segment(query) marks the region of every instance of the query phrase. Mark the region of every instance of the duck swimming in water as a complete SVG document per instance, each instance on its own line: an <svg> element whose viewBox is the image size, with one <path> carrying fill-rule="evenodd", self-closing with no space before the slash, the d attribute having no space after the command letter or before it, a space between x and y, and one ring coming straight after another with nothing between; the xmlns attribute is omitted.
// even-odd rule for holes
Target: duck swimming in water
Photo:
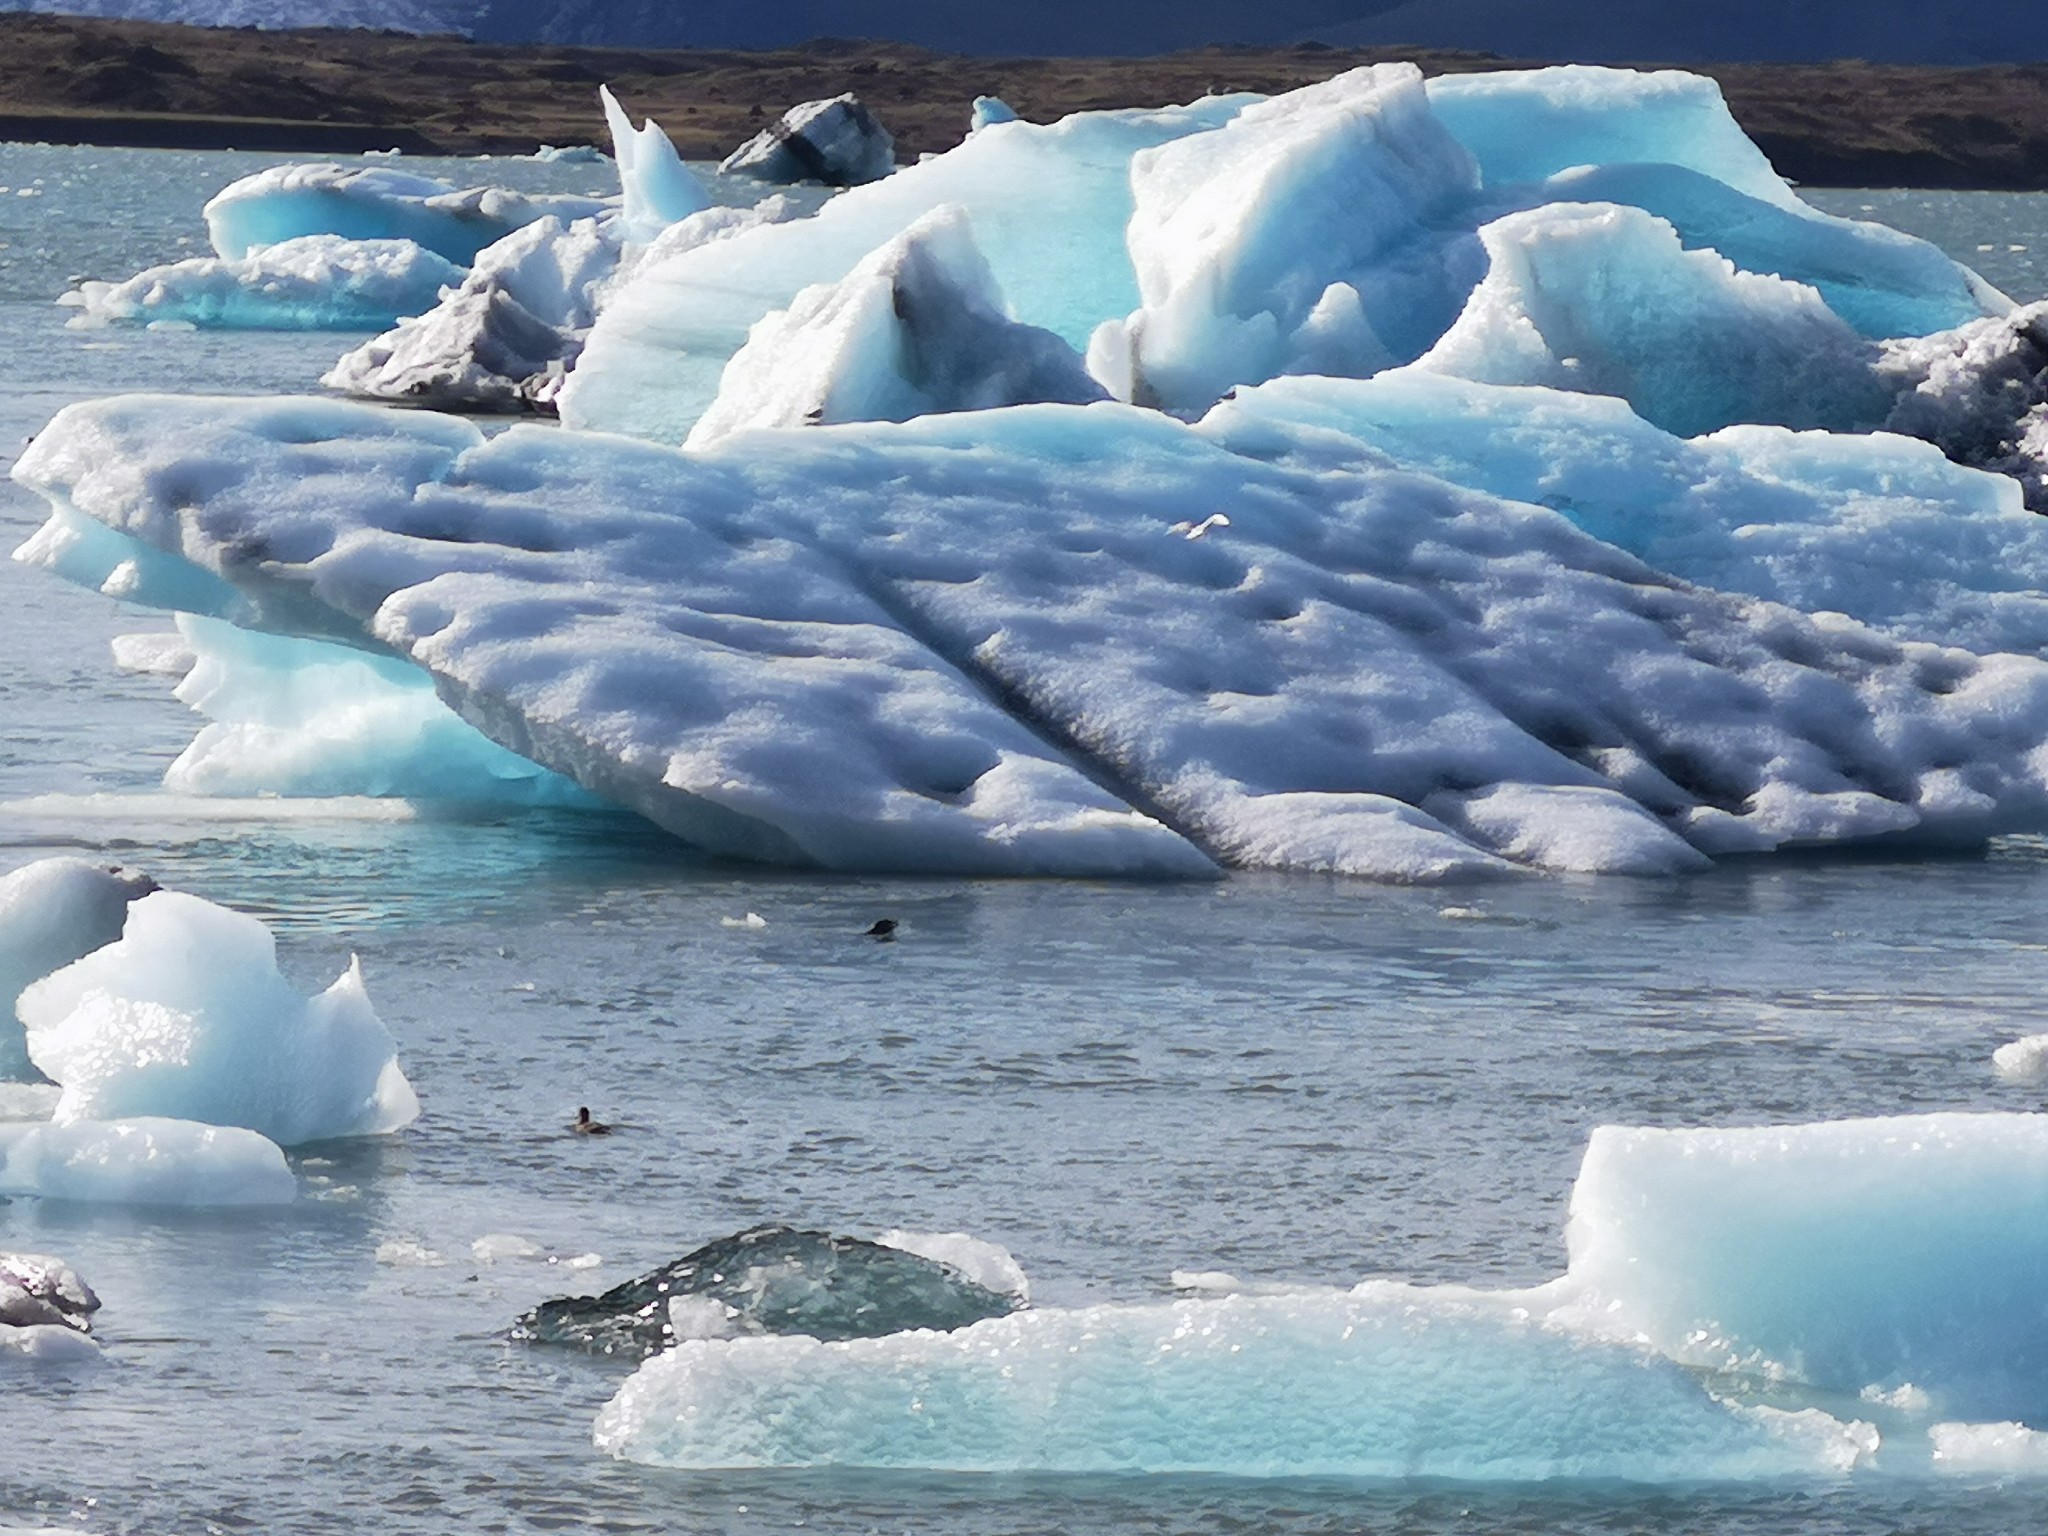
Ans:
<svg viewBox="0 0 2048 1536"><path fill-rule="evenodd" d="M863 935L881 941L889 941L893 940L898 924L896 919L884 918L876 921Z"/></svg>
<svg viewBox="0 0 2048 1536"><path fill-rule="evenodd" d="M588 1106L578 1108L576 1119L570 1127L575 1134L587 1136L608 1135L612 1130L612 1126L592 1120Z"/></svg>

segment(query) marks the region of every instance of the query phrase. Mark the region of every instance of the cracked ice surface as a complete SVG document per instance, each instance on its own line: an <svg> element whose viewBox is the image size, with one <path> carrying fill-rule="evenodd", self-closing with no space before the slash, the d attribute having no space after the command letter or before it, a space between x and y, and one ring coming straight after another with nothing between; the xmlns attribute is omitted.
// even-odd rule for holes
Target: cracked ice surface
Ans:
<svg viewBox="0 0 2048 1536"><path fill-rule="evenodd" d="M1036 406L911 422L740 434L702 453L524 427L487 441L467 424L327 402L129 398L72 407L41 435L17 472L57 507L25 553L93 586L142 549L130 597L208 591L246 625L370 639L412 660L484 734L718 853L839 868L1191 876L1223 863L1425 880L1514 868L1663 873L1701 866L1709 855L1884 836L1943 842L2048 822L2048 662L1892 638L1855 623L1690 587L1583 533L1563 516L1361 460L1336 464L1228 451L1219 432L1121 406Z"/></svg>

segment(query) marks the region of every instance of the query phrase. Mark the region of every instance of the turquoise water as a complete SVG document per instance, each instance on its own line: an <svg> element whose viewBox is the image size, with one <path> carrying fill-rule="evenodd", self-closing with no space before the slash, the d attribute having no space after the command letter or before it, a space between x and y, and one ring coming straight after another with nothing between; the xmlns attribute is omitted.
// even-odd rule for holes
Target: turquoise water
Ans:
<svg viewBox="0 0 2048 1536"><path fill-rule="evenodd" d="M2008 1532L2038 1525L2042 1490L1984 1480L1668 1489L825 1474L709 1476L648 1471L599 1458L588 1430L622 1368L507 1345L502 1327L541 1296L616 1281L756 1220L971 1232L1011 1247L1046 1304L1159 1297L1173 1269L1227 1269L1252 1280L1526 1283L1557 1271L1568 1186L1592 1125L1788 1121L1943 1108L2039 1108L2040 1093L1995 1081L1990 1051L2048 1026L2048 846L2010 839L1975 860L1758 862L1679 882L1535 880L1435 894L1313 878L1241 878L1199 889L799 877L705 865L630 819L553 815L483 821L201 816L153 792L194 723L159 680L114 673L105 640L162 621L0 563L0 867L66 849L143 865L163 880L274 918L294 980L323 985L357 952L426 1110L402 1137L300 1160L307 1198L283 1213L185 1216L0 1204L0 1246L61 1252L101 1290L108 1366L85 1374L9 1376L0 1396L0 1521L104 1532L859 1531L1450 1532ZM5 456L67 399L122 389L308 389L347 338L67 331L50 300L70 275L116 276L173 253L207 193L266 157L0 147L0 333L13 369L0 411ZM2048 198L1843 192L1815 200L1922 226L2018 298L2048 290L2033 247L2048 238ZM605 1261L595 1272L473 1263L469 1243L503 1230ZM563 190L599 185L601 169L500 162L464 174ZM0 543L17 543L40 514L12 488L0 493ZM579 1102L623 1127L602 1143L561 1131ZM438 1268L378 1262L384 1244L413 1243L447 1258ZM905 925L886 948L856 937L883 914ZM752 910L765 930L721 925Z"/></svg>

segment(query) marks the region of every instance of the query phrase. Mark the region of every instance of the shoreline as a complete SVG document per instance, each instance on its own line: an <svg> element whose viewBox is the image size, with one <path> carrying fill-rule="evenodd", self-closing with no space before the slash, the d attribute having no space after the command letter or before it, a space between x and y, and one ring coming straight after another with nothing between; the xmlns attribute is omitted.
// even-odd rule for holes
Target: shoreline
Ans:
<svg viewBox="0 0 2048 1536"><path fill-rule="evenodd" d="M1534 67L1544 62L1432 50L1209 48L1149 58L977 58L938 54L901 44L821 41L799 49L667 51L474 44L458 38L328 30L278 32L17 13L0 16L0 139L137 147L262 149L320 155L396 147L412 154L529 153L542 144L606 143L594 91L608 81L635 116L657 118L687 159L719 159L795 102L854 90L894 133L903 160L959 142L974 95L998 95L1029 119L1045 122L1077 110L1183 103L1213 90L1284 91L1365 63L1410 58L1432 75ZM1790 180L1812 186L2048 191L2048 64L1957 68L1848 63L1693 67L1720 82L1734 116Z"/></svg>

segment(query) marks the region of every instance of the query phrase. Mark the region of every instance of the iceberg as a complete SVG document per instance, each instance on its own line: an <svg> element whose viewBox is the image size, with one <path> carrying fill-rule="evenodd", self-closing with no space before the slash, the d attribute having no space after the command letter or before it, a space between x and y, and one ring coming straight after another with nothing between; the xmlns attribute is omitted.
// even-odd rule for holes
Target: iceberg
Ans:
<svg viewBox="0 0 2048 1536"><path fill-rule="evenodd" d="M157 1206L235 1207L286 1204L296 1200L297 1183L279 1147L253 1130L145 1116L36 1126L0 1140L0 1196L35 1197L46 1201Z"/></svg>
<svg viewBox="0 0 2048 1536"><path fill-rule="evenodd" d="M692 1468L860 1466L987 1472L1180 1472L1244 1476L1445 1477L1463 1481L1828 1479L1872 1465L1881 1445L1875 1424L1837 1416L1844 1401L1888 1407L1910 1428L1939 1412L1957 1420L1932 1426L1933 1466L1963 1470L2037 1467L2048 1323L2037 1295L2048 1248L2048 1116L1942 1114L1785 1127L1673 1130L1604 1127L1594 1132L1571 1200L1566 1273L1545 1286L1501 1292L1370 1279L1351 1289L1263 1287L1154 1303L1021 1311L953 1330L840 1341L761 1337L687 1339L644 1363L596 1419L597 1446L635 1462Z"/></svg>
<svg viewBox="0 0 2048 1536"><path fill-rule="evenodd" d="M1130 166L1136 204L1127 235L1143 307L1091 342L1097 371L1120 397L1177 410L1203 410L1232 386L1291 372L1367 373L1414 357L1449 325L1481 269L1462 215L1479 187L1471 155L1433 117L1419 68L1405 63L1369 66L1246 108L1225 125L1136 153Z"/></svg>
<svg viewBox="0 0 2048 1536"><path fill-rule="evenodd" d="M443 288L462 282L460 267L406 239L353 240L331 235L310 235L252 249L239 259L197 258L150 268L120 283L86 281L58 301L81 312L70 322L75 326L176 321L204 328L368 330L389 326L399 317L419 314L437 304Z"/></svg>
<svg viewBox="0 0 2048 1536"><path fill-rule="evenodd" d="M612 137L623 197L620 221L625 239L644 243L656 237L663 229L711 206L711 199L699 181L684 165L667 136L650 118L637 130L608 87L599 86L600 99Z"/></svg>
<svg viewBox="0 0 2048 1536"><path fill-rule="evenodd" d="M1001 123L1018 120L1018 114L1000 98L985 95L975 97L972 105L970 121L970 133Z"/></svg>
<svg viewBox="0 0 2048 1536"><path fill-rule="evenodd" d="M102 1303L75 1270L61 1260L49 1255L0 1252L0 1327L60 1326L82 1334L91 1332L91 1316Z"/></svg>
<svg viewBox="0 0 2048 1536"><path fill-rule="evenodd" d="M17 1003L23 991L33 983L120 938L132 902L159 889L153 880L132 869L98 867L72 857L42 859L0 877L0 1081L33 1077L24 1034L17 1018Z"/></svg>
<svg viewBox="0 0 2048 1536"><path fill-rule="evenodd" d="M552 215L568 222L601 216L612 210L603 200L566 194L526 194L498 188L457 189L447 182L390 167L313 163L275 166L236 181L213 197L203 209L211 243L221 259L245 259L253 250L313 235L334 235L357 241L409 240L457 266L468 267L481 250L528 223Z"/></svg>
<svg viewBox="0 0 2048 1536"><path fill-rule="evenodd" d="M1018 122L991 125L952 150L835 197L813 216L643 261L610 295L558 400L565 424L680 443L717 394L722 371L760 318L790 306L803 288L840 281L863 259L944 204L961 206L1016 320L1054 331L1079 351L1101 320L1131 312L1140 299L1123 235L1134 206L1129 170L1134 152L1226 122L1253 97L1207 99L1188 108L1079 114L1049 126Z"/></svg>
<svg viewBox="0 0 2048 1536"><path fill-rule="evenodd" d="M596 1353L646 1357L687 1338L792 1335L834 1340L874 1337L914 1329L946 1331L1010 1312L1019 1303L1013 1289L981 1284L949 1260L956 1257L1009 1279L983 1249L934 1241L929 1257L906 1246L770 1225L705 1244L682 1258L595 1297L563 1298L544 1302L517 1320L512 1337L530 1342L572 1346Z"/></svg>
<svg viewBox="0 0 2048 1536"><path fill-rule="evenodd" d="M101 528L108 560L135 546L227 585L262 625L386 648L429 672L441 697L492 740L718 854L808 867L1190 877L1226 864L1432 881L1523 868L1670 875L1723 855L1875 839L1949 845L2048 823L2048 661L1979 655L1680 583L1542 508L1493 498L1377 462L1268 458L1226 431L1120 405L1046 406L738 436L695 453L527 426L488 439L467 424L326 402L133 398L69 407L21 458L16 476L50 500L57 523ZM104 573L74 546L38 533L23 550L94 588Z"/></svg>
<svg viewBox="0 0 2048 1536"><path fill-rule="evenodd" d="M893 137L857 97L849 93L828 99L805 102L789 109L777 122L734 151L720 164L720 171L780 184L814 182L833 187L855 187L886 178L895 168Z"/></svg>
<svg viewBox="0 0 2048 1536"><path fill-rule="evenodd" d="M1042 402L1082 404L1107 397L1072 348L1052 332L1011 321L964 210L945 205L860 262L842 281L801 291L789 309L764 316L723 371L718 397L691 430L686 447L699 448L738 430L879 420L904 421L924 415Z"/></svg>
<svg viewBox="0 0 2048 1536"><path fill-rule="evenodd" d="M159 891L131 903L121 938L28 987L18 1005L32 1061L64 1090L53 1115L57 1134L87 1123L139 1118L244 1128L283 1146L396 1131L417 1117L419 1104L397 1061L392 1038L372 1009L356 962L324 994L302 998L277 971L274 937L260 921L182 893ZM64 1167L82 1166L92 1144L56 1135ZM252 1144L232 1137L219 1143L241 1168ZM184 1132L164 1134L203 1162L203 1147ZM50 1192L48 1169L29 1180Z"/></svg>
<svg viewBox="0 0 2048 1536"><path fill-rule="evenodd" d="M1643 418L1678 435L1691 436L1743 421L1855 430L1883 424L1894 393L1874 373L1879 350L1829 309L1815 289L1780 278L1742 271L1714 251L1685 249L1672 226L1636 208L1562 203L1507 216L1478 231L1489 261L1486 274L1448 330L1413 366L1491 384L1531 385L1621 397Z"/></svg>
<svg viewBox="0 0 2048 1536"><path fill-rule="evenodd" d="M1959 467L1926 442L1886 435L1845 435L1746 425L1687 440L1650 425L1618 399L1532 387L1482 384L1405 368L1364 380L1286 378L1237 393L1205 418L1204 430L1248 457L1286 456L1299 463L1392 462L1487 494L1554 508L1585 531L1691 583L1770 599L1810 613L1839 612L1898 636L1937 641L1976 652L2048 653L2048 523L2024 510L2020 486L2004 476Z"/></svg>

